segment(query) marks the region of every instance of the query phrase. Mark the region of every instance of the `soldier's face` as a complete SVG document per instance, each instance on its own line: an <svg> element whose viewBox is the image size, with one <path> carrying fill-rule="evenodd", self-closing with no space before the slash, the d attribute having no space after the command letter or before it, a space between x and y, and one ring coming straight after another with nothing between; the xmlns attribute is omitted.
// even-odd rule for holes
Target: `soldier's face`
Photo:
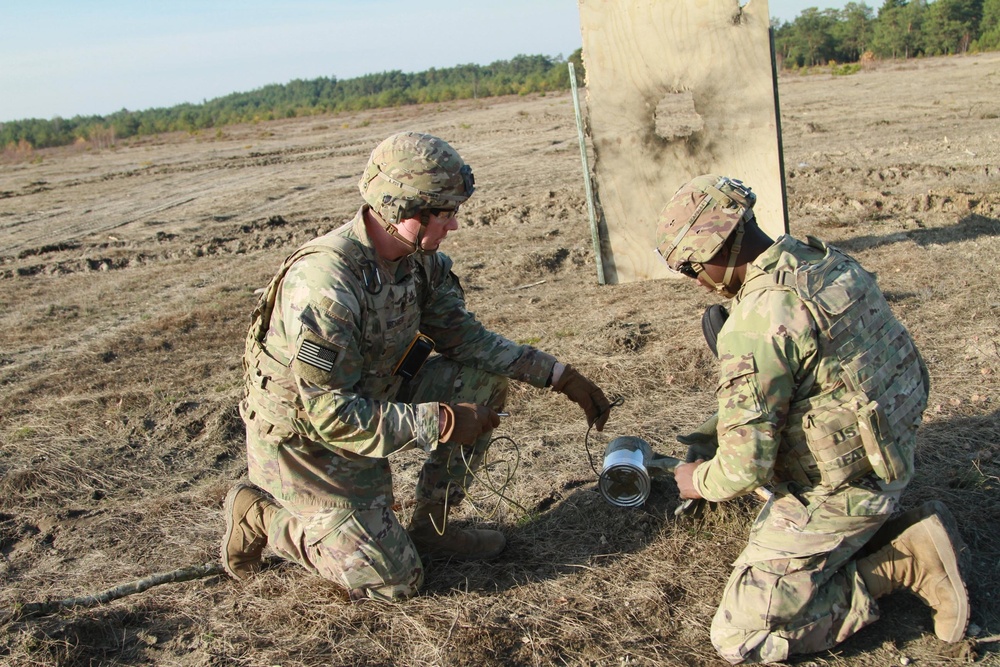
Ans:
<svg viewBox="0 0 1000 667"><path fill-rule="evenodd" d="M427 225L421 239L421 249L431 251L436 250L449 232L458 228L457 211L433 210L429 212ZM397 227L399 233L411 242L415 242L420 232L421 223L419 218L414 217L403 220Z"/></svg>
<svg viewBox="0 0 1000 667"><path fill-rule="evenodd" d="M430 212L426 229L422 238L421 245L424 250L436 250L449 232L458 229L457 211L442 211Z"/></svg>

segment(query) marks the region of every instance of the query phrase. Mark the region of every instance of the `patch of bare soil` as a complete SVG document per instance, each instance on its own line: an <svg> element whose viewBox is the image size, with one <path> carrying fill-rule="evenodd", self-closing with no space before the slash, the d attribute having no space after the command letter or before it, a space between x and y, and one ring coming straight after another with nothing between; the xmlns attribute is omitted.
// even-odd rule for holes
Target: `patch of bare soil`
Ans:
<svg viewBox="0 0 1000 667"><path fill-rule="evenodd" d="M0 166L0 607L91 594L152 574L216 560L225 491L246 468L239 401L242 341L255 296L288 252L351 216L361 202L355 184L371 147L390 133L413 128L446 137L477 172L477 194L462 211L463 228L446 241L475 312L488 326L575 364L623 401L603 434L587 434L583 417L559 395L520 386L512 391L511 415L496 433L513 439L496 443L496 491L476 494L483 517L467 506L459 520L491 522L506 532L509 548L493 563L431 564L425 594L402 605L346 604L334 587L294 566L277 565L246 585L215 577L162 586L97 607L7 622L0 637L0 662L12 665L720 665L707 634L717 599L760 503L752 498L725 504L697 524L675 520L676 487L658 480L645 507L627 511L606 505L595 489L603 446L616 435L643 436L660 453L681 453L674 435L690 430L712 411L715 364L700 335L700 314L716 298L674 281L597 286L572 102L566 94L463 102L270 122L208 134L157 136L98 151L53 150ZM791 231L819 236L850 251L874 272L928 361L934 385L918 449L919 474L904 497L906 507L939 497L955 512L972 556L968 580L974 637L954 647L935 640L927 608L900 595L885 599L883 619L831 652L799 659L800 665L997 664L1000 446L997 270L1000 265L1000 54L889 64L850 77L786 76L779 81ZM399 498L408 498L422 457L410 451L394 461ZM499 467L504 461L518 466L508 480Z"/></svg>

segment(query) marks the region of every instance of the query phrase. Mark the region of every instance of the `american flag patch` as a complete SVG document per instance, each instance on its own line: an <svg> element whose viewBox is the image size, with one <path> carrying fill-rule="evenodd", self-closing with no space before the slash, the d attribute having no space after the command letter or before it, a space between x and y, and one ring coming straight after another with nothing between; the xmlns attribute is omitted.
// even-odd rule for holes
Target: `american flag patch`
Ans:
<svg viewBox="0 0 1000 667"><path fill-rule="evenodd" d="M309 340L303 340L297 355L297 359L307 364L328 372L332 370L338 355L336 351L325 348Z"/></svg>

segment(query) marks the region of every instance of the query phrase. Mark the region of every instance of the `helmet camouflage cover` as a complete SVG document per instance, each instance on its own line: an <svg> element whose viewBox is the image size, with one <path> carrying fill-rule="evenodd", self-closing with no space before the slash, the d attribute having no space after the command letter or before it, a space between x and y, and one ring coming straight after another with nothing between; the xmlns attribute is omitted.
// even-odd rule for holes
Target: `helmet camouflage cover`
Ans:
<svg viewBox="0 0 1000 667"><path fill-rule="evenodd" d="M475 181L471 169L462 159L456 150L443 140L432 135L413 132L403 132L391 136L381 142L373 151L359 183L359 189L363 198L384 221L394 225L408 218L415 217L423 209L436 209L455 210L473 194Z"/></svg>
<svg viewBox="0 0 1000 667"><path fill-rule="evenodd" d="M749 187L737 180L708 174L696 177L678 190L664 208L660 215L656 237L656 250L672 270L677 271L686 263L705 263L715 256L742 221L752 219L756 196Z"/></svg>

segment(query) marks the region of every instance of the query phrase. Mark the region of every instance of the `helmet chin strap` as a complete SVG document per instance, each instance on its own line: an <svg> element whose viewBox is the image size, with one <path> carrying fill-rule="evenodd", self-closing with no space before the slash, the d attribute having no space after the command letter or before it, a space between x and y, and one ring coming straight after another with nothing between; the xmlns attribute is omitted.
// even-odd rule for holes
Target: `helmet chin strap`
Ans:
<svg viewBox="0 0 1000 667"><path fill-rule="evenodd" d="M424 249L422 246L422 241L430 220L430 212L426 209L420 211L420 218L419 216L420 226L415 243L416 249L415 251L425 255L432 255L437 252L437 248L432 250Z"/></svg>
<svg viewBox="0 0 1000 667"><path fill-rule="evenodd" d="M384 219L373 210L383 229L391 236L406 246L408 250L406 256L412 255L418 252L428 252L421 247L422 238L426 229L430 214L426 211L421 211L419 220L420 226L416 240L412 241L403 236L396 225Z"/></svg>
<svg viewBox="0 0 1000 667"><path fill-rule="evenodd" d="M721 283L715 282L704 269L704 266L700 263L691 262L691 266L698 272L699 278L705 282L710 286L718 293L727 298L733 298L736 294L732 284L736 266L742 245L742 240L744 233L744 223L741 219L735 232L733 244L730 249L730 254L725 274Z"/></svg>

